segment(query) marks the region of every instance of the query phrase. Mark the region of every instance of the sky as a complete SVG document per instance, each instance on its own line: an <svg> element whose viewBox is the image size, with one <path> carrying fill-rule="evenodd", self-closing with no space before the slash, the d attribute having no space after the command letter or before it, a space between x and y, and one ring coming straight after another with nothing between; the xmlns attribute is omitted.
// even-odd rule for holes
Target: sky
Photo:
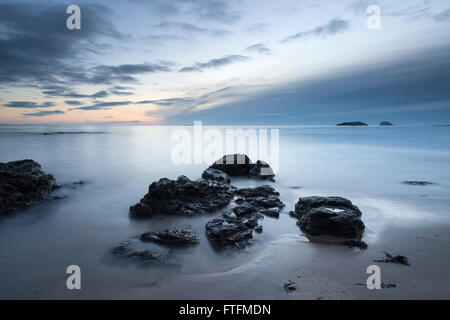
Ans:
<svg viewBox="0 0 450 320"><path fill-rule="evenodd" d="M325 125L346 121L363 121L373 125L385 120L401 124L435 124L450 123L450 2L446 0L344 0L340 1L298 0L128 0L90 1L0 0L0 123L99 123L177 125L192 125L195 120L208 125ZM81 16L81 29L67 29L67 6L79 5ZM380 9L380 29L367 28L368 8L373 4Z"/></svg>

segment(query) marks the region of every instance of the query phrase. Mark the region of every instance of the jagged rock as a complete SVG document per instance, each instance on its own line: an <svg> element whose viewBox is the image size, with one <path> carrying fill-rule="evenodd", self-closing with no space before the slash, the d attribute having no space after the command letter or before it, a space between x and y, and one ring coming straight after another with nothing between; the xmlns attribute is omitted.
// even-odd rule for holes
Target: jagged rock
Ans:
<svg viewBox="0 0 450 320"><path fill-rule="evenodd" d="M367 126L367 124L359 121L354 121L356 122L345 122L337 124L336 126Z"/></svg>
<svg viewBox="0 0 450 320"><path fill-rule="evenodd" d="M321 236L333 236L339 238L359 240L365 228L364 223L360 220L361 212L358 207L354 206L350 200L339 197L301 197L295 207L295 211L290 214L299 219L297 223L303 232L307 235L316 237ZM340 241L338 244L342 244Z"/></svg>
<svg viewBox="0 0 450 320"><path fill-rule="evenodd" d="M393 126L393 124L391 122L387 121L382 121L381 123L380 121L380 126Z"/></svg>
<svg viewBox="0 0 450 320"><path fill-rule="evenodd" d="M243 216L255 214L257 211L255 208L247 204L243 204L235 207L233 209L234 214L238 217L243 217Z"/></svg>
<svg viewBox="0 0 450 320"><path fill-rule="evenodd" d="M215 219L210 221L205 225L206 233L207 238L215 245L222 247L242 247L246 246L253 237L252 232L255 226L253 221L249 225L249 221L241 218L228 215L221 219Z"/></svg>
<svg viewBox="0 0 450 320"><path fill-rule="evenodd" d="M53 176L49 174L45 174L41 169L41 165L33 160L22 160L5 163L0 163L0 214L10 213L29 206L47 198L51 191L58 187Z"/></svg>
<svg viewBox="0 0 450 320"><path fill-rule="evenodd" d="M376 262L388 263L392 263L406 265L410 265L406 256L396 255L394 256L386 252L385 253L385 258L383 259L373 260Z"/></svg>
<svg viewBox="0 0 450 320"><path fill-rule="evenodd" d="M152 242L163 245L174 247L183 247L195 245L199 243L199 241L196 235L193 231L187 229L177 228L172 229L168 229L160 232L148 232L141 235L140 239L145 242Z"/></svg>
<svg viewBox="0 0 450 320"><path fill-rule="evenodd" d="M258 225L255 229L254 227L254 231L258 233L262 233L263 231L263 227L260 225Z"/></svg>
<svg viewBox="0 0 450 320"><path fill-rule="evenodd" d="M343 241L339 244L347 246L351 248L356 248L354 247L364 250L368 248L367 242L366 244L364 241L352 239L350 240Z"/></svg>
<svg viewBox="0 0 450 320"><path fill-rule="evenodd" d="M297 290L297 287L293 281L290 280L283 285L285 291L288 292Z"/></svg>
<svg viewBox="0 0 450 320"><path fill-rule="evenodd" d="M228 174L227 174L222 171L216 169L210 168L208 168L203 172L202 177L203 179L216 181L225 183L229 183L232 181L231 180Z"/></svg>
<svg viewBox="0 0 450 320"><path fill-rule="evenodd" d="M272 186L266 185L261 186L237 189L236 194L243 197L239 207L245 206L254 208L258 212L264 215L272 217L278 218L279 216L280 209L285 206L283 202L278 198L279 194Z"/></svg>
<svg viewBox="0 0 450 320"><path fill-rule="evenodd" d="M252 162L250 158L246 155L242 154L230 154L224 156L212 164L208 169L215 169L234 177L240 176L244 176L253 177L264 179L273 179L275 175L271 167L266 162L259 160L255 163Z"/></svg>
<svg viewBox="0 0 450 320"><path fill-rule="evenodd" d="M193 181L184 176L180 176L177 180L171 180L164 178L152 183L149 187L149 192L142 198L138 204L130 207L130 216L135 217L147 217L159 214L170 215L180 215L191 216L214 211L224 207L230 202L234 195L235 188L231 186L221 183L208 181L202 179Z"/></svg>

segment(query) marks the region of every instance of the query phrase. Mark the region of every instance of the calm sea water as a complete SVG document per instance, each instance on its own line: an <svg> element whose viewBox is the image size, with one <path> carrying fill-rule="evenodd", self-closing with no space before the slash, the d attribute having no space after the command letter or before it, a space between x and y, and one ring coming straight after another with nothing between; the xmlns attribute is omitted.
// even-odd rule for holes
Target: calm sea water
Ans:
<svg viewBox="0 0 450 320"><path fill-rule="evenodd" d="M128 215L129 206L136 203L146 193L150 183L163 177L174 179L183 174L192 179L198 179L208 164L174 165L171 160L172 143L170 137L175 127L85 125L0 125L0 162L30 158L39 162L45 171L53 174L62 187L56 194L68 196L63 199L42 203L10 217L0 218L0 298L181 298L201 296L207 290L200 285L188 284L188 279L210 275L227 272L261 259L261 253L285 237L306 243L293 219L288 216L299 196L320 195L337 195L349 198L363 210L363 219L367 227L364 238L371 246L375 246L390 227L397 224L407 228L450 224L448 209L450 202L450 127L356 127L352 128L320 127L280 127L280 167L274 185L287 205L280 219L265 218L263 222L264 232L255 236L255 244L239 252L218 252L213 250L204 235L204 223L221 213L191 219L166 217L140 221L131 220ZM142 267L109 256L108 251L121 242L138 236L145 231L158 230L176 226L187 226L197 231L201 239L200 246L176 252L170 265ZM73 264L80 265L82 272L82 290L75 292L66 289L66 267ZM219 293L216 297L228 297L237 291L242 278L236 278L236 284ZM404 180L424 180L436 183L429 186L413 186L402 184ZM263 184L255 180L239 179L232 182L238 187ZM254 282L249 287L252 292L243 297L264 297ZM271 266L272 270L262 269L261 273L282 274L284 268L280 265ZM74 189L70 183L81 180L86 183ZM67 132L64 134L43 135L43 133ZM174 282L180 286L175 293Z"/></svg>

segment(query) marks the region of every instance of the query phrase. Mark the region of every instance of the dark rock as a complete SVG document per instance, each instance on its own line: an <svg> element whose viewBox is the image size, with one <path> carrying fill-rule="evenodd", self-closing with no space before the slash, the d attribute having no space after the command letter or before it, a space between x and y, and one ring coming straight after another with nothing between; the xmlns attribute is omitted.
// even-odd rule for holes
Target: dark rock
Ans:
<svg viewBox="0 0 450 320"><path fill-rule="evenodd" d="M356 248L354 247L364 250L368 248L367 242L366 244L365 242L360 240L356 240L352 239L353 240L349 240L343 241L339 244L347 246L351 248Z"/></svg>
<svg viewBox="0 0 450 320"><path fill-rule="evenodd" d="M217 169L209 168L203 172L202 177L203 179L216 181L226 183L230 183L231 181L229 175Z"/></svg>
<svg viewBox="0 0 450 320"><path fill-rule="evenodd" d="M381 288L386 289L392 288L396 288L396 284L384 283L385 282L381 283Z"/></svg>
<svg viewBox="0 0 450 320"><path fill-rule="evenodd" d="M234 177L243 176L254 177L264 179L270 179L272 180L275 175L270 165L263 161L259 160L255 163L252 162L250 158L246 155L242 154L230 154L224 156L212 164L208 169L215 169Z"/></svg>
<svg viewBox="0 0 450 320"><path fill-rule="evenodd" d="M252 177L256 177L266 179L272 179L275 175L270 165L263 161L259 160L257 160L256 164L252 164L248 173L248 175Z"/></svg>
<svg viewBox="0 0 450 320"><path fill-rule="evenodd" d="M384 259L374 260L376 262L388 263L392 263L406 265L410 265L407 257L399 255L394 256L386 252L385 253L385 257Z"/></svg>
<svg viewBox="0 0 450 320"><path fill-rule="evenodd" d="M382 121L381 123L380 121L380 126L393 126L393 124L391 122L387 121Z"/></svg>
<svg viewBox="0 0 450 320"><path fill-rule="evenodd" d="M177 228L172 229L168 229L161 232L148 232L141 235L140 239L145 242L152 242L163 245L174 247L183 247L195 245L199 243L199 241L196 235L193 231L187 229Z"/></svg>
<svg viewBox="0 0 450 320"><path fill-rule="evenodd" d="M142 198L138 204L130 207L130 216L135 217L149 217L157 214L172 215L180 215L191 216L214 211L224 207L230 202L234 195L235 188L222 183L203 180L192 181L185 176L181 176L176 180L171 180L164 178L152 183L149 187L149 192Z"/></svg>
<svg viewBox="0 0 450 320"><path fill-rule="evenodd" d="M285 206L283 202L279 198L279 193L272 187L268 185L263 185L263 186L248 188L244 188L236 190L236 194L242 196L247 206L250 206L260 213L272 217L279 217L279 213L281 208Z"/></svg>
<svg viewBox="0 0 450 320"><path fill-rule="evenodd" d="M263 227L260 225L259 225L253 230L258 233L262 233L263 231Z"/></svg>
<svg viewBox="0 0 450 320"><path fill-rule="evenodd" d="M403 183L405 184L419 186L433 185L434 184L433 182L423 181L404 181Z"/></svg>
<svg viewBox="0 0 450 320"><path fill-rule="evenodd" d="M29 206L47 198L51 191L58 187L53 176L49 174L45 174L41 169L41 165L33 160L22 160L5 163L0 163L0 214L10 213Z"/></svg>
<svg viewBox="0 0 450 320"><path fill-rule="evenodd" d="M226 155L221 158L211 165L210 168L216 169L226 173L231 176L243 176L248 174L250 170L252 162L248 156L243 154L233 154L229 155Z"/></svg>
<svg viewBox="0 0 450 320"><path fill-rule="evenodd" d="M304 197L299 199L295 207L295 211L291 214L299 219L297 223L301 229L306 235L313 236L332 236L340 238L360 240L365 227L360 218L361 214L360 210L349 200L339 197Z"/></svg>
<svg viewBox="0 0 450 320"><path fill-rule="evenodd" d="M290 280L284 284L284 287L283 285L285 291L288 292L297 290L297 287L295 286L295 282L294 282Z"/></svg>
<svg viewBox="0 0 450 320"><path fill-rule="evenodd" d="M251 215L256 213L257 212L255 208L247 204L243 204L235 207L233 209L234 214L238 217L241 217Z"/></svg>
<svg viewBox="0 0 450 320"><path fill-rule="evenodd" d="M85 184L84 183L83 181L75 181L77 182L73 182L71 186L72 188L76 188Z"/></svg>
<svg viewBox="0 0 450 320"><path fill-rule="evenodd" d="M205 225L207 238L215 245L222 247L243 247L248 244L253 237L252 233L252 229L246 222L246 220L235 217L229 216L222 219L215 219L209 222Z"/></svg>
<svg viewBox="0 0 450 320"><path fill-rule="evenodd" d="M355 121L357 122L345 122L337 124L336 126L367 126L367 124L359 121Z"/></svg>
<svg viewBox="0 0 450 320"><path fill-rule="evenodd" d="M263 209L258 212L266 216L277 218L279 218L280 210L277 206L277 208Z"/></svg>
<svg viewBox="0 0 450 320"><path fill-rule="evenodd" d="M137 249L132 247L132 241L127 241L122 243L118 246L112 249L111 252L112 254L120 256L123 258L128 258L143 263L151 263L158 259L162 256L162 252L153 252L149 250L143 249Z"/></svg>

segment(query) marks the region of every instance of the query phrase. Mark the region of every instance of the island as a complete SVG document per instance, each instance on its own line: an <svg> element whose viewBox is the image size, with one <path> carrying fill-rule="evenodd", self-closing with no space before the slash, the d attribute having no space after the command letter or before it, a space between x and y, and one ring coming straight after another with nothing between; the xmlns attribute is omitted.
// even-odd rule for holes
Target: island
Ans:
<svg viewBox="0 0 450 320"><path fill-rule="evenodd" d="M345 122L337 124L336 126L367 126L367 124L359 121L354 121L356 122Z"/></svg>
<svg viewBox="0 0 450 320"><path fill-rule="evenodd" d="M387 121L382 121L381 123L380 121L380 126L393 126L393 124L391 122Z"/></svg>

